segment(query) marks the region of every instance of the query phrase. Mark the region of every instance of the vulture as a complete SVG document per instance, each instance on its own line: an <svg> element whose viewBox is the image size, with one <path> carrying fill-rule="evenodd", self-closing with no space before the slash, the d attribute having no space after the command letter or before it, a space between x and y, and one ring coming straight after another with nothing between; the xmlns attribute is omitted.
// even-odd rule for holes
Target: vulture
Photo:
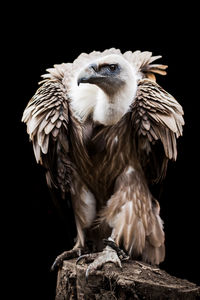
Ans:
<svg viewBox="0 0 200 300"><path fill-rule="evenodd" d="M177 138L182 135L182 128L184 124L182 107L173 96L163 89L156 81L156 75L166 75L166 65L153 63L162 56L154 56L148 51L129 51L122 53L119 49L111 48L102 52L94 51L88 54L82 53L71 63L56 64L53 68L47 69L47 74L42 75L40 86L25 108L22 119L27 124L27 132L32 143L36 161L46 169L46 176L47 184L51 190L59 191L57 202L66 201L69 194L77 231L77 237L73 248L60 254L55 260L52 269L60 266L63 260L72 257L86 257L98 252L88 267L88 273L100 268L107 262L112 262L121 268L123 259L134 258L152 264L157 265L163 261L165 256L165 237L159 203L151 191L151 186L163 180L166 174L167 166L169 160L175 161L177 157Z"/></svg>

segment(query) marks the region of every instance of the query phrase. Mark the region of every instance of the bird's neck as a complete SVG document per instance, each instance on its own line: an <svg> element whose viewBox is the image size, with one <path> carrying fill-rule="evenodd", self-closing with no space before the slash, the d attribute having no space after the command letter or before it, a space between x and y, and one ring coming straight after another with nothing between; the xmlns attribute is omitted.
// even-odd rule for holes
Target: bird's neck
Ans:
<svg viewBox="0 0 200 300"><path fill-rule="evenodd" d="M106 126L113 125L117 123L129 109L130 105L133 101L135 97L136 90L136 86L133 84L129 86L125 85L117 91L115 93L109 94L104 91L100 88L95 85L89 84L84 84L77 88L77 87L71 90L70 94L71 102L71 106L75 115L81 122L85 122L90 114L93 120L93 121L97 122Z"/></svg>
<svg viewBox="0 0 200 300"><path fill-rule="evenodd" d="M129 109L130 106L134 99L135 95L135 88L134 88L125 86L115 93L109 95L100 89L97 96L97 101L93 111L93 120L102 124L106 126L113 125L117 123Z"/></svg>

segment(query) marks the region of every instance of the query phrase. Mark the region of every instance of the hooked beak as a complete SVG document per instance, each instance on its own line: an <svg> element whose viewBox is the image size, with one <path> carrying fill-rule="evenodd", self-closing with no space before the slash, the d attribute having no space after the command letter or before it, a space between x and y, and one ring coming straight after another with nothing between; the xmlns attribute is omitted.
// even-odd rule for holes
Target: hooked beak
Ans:
<svg viewBox="0 0 200 300"><path fill-rule="evenodd" d="M100 83L100 81L105 77L98 73L98 68L96 64L91 64L80 73L78 77L77 82L77 83L79 87L80 83L87 83L96 84Z"/></svg>

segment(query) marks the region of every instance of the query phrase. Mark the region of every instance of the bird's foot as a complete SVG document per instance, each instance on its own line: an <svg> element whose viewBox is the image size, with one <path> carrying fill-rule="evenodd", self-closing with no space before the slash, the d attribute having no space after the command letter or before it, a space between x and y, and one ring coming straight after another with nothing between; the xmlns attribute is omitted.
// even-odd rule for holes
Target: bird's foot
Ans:
<svg viewBox="0 0 200 300"><path fill-rule="evenodd" d="M82 259L86 263L90 263L86 271L86 282L88 282L89 275L95 273L95 271L100 269L106 265L108 263L112 263L117 266L117 267L122 268L121 260L125 260L129 258L124 252L124 251L119 248L116 244L115 242L110 239L108 240L104 240L104 243L107 245L103 251L99 254L100 253L95 253L83 255L78 258L77 263L77 264L81 262Z"/></svg>
<svg viewBox="0 0 200 300"><path fill-rule="evenodd" d="M81 254L85 252L83 248L77 247L75 248L74 248L70 250L62 252L61 254L57 256L54 262L51 267L51 271L54 271L56 268L61 266L63 262L63 260L68 259L76 258L80 256L81 256Z"/></svg>
<svg viewBox="0 0 200 300"><path fill-rule="evenodd" d="M112 263L116 265L117 267L122 268L121 262L115 250L108 246L107 246L98 256L92 263L90 263L87 269L85 274L86 280L87 283L88 281L89 275L95 273L95 271L100 269L105 265L108 263Z"/></svg>
<svg viewBox="0 0 200 300"><path fill-rule="evenodd" d="M113 238L107 238L109 239L105 239L103 240L104 244L105 245L109 246L116 251L117 254L121 261L124 261L129 259L129 256L121 249L119 247L112 239Z"/></svg>

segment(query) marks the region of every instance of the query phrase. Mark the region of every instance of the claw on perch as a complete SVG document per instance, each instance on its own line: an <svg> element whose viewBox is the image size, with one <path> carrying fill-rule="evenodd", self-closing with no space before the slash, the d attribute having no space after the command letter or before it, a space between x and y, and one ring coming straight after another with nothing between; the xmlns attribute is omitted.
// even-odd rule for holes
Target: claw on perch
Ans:
<svg viewBox="0 0 200 300"><path fill-rule="evenodd" d="M81 250L83 249L79 248L74 248L74 249L67 251L65 251L58 256L56 258L51 267L51 271L54 271L56 268L57 267L61 266L63 262L63 260L68 259L70 259L78 257L81 255Z"/></svg>
<svg viewBox="0 0 200 300"><path fill-rule="evenodd" d="M100 269L107 263L113 263L122 270L122 266L120 258L119 258L117 253L114 249L109 246L106 246L106 247L98 256L87 268L85 275L86 282L88 283L89 275L95 271ZM89 256L82 256L78 262L83 258L84 259L92 259L92 254L91 256L87 255Z"/></svg>

